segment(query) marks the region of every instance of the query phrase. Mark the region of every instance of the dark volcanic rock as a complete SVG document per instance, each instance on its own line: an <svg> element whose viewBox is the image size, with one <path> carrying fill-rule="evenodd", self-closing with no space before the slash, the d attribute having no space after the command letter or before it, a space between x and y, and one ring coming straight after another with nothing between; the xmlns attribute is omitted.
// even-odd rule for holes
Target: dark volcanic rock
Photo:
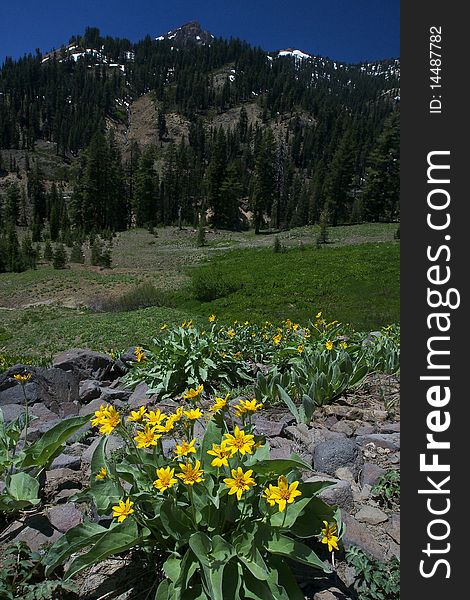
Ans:
<svg viewBox="0 0 470 600"><path fill-rule="evenodd" d="M0 376L0 406L11 404L24 404L24 399L22 386L12 378L15 374L27 371L32 375L31 380L23 387L29 404L42 403L49 409L62 417L61 404L78 401L78 378L72 373L68 373L56 368L47 369L20 365L15 365Z"/></svg>
<svg viewBox="0 0 470 600"><path fill-rule="evenodd" d="M379 434L373 434L357 436L356 441L360 446L364 446L369 443L375 444L375 446L385 448L390 450L395 451L400 449L400 433L381 433Z"/></svg>
<svg viewBox="0 0 470 600"><path fill-rule="evenodd" d="M88 379L98 380L100 381L108 379L113 380L120 376L123 372L117 366L112 358L107 354L96 352L86 349L74 349L57 354L53 360L54 367L66 371L71 371L82 381Z"/></svg>
<svg viewBox="0 0 470 600"><path fill-rule="evenodd" d="M313 454L313 463L316 470L322 472L334 475L336 470L341 467L349 467L356 478L362 465L362 455L359 448L355 442L345 437L340 438L328 440L315 446Z"/></svg>
<svg viewBox="0 0 470 600"><path fill-rule="evenodd" d="M79 398L81 403L86 404L95 399L99 397L101 393L101 389L98 381L86 379L80 383L79 394Z"/></svg>

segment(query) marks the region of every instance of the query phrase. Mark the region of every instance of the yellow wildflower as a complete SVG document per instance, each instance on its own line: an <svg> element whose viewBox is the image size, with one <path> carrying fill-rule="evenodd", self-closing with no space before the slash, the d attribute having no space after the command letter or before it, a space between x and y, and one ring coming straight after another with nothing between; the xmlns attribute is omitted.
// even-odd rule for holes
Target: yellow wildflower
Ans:
<svg viewBox="0 0 470 600"><path fill-rule="evenodd" d="M253 452L254 438L253 434L247 434L237 426L236 426L234 431L234 435L227 433L223 435L226 437L226 447L231 451L233 456L237 452L243 455L247 453L250 454Z"/></svg>
<svg viewBox="0 0 470 600"><path fill-rule="evenodd" d="M107 476L108 475L106 467L105 469L103 466L95 477L95 479L100 480L104 480Z"/></svg>
<svg viewBox="0 0 470 600"><path fill-rule="evenodd" d="M208 317L208 321L211 323L212 323L216 320L216 316L213 314L212 314Z"/></svg>
<svg viewBox="0 0 470 600"><path fill-rule="evenodd" d="M226 398L216 397L215 400L214 404L209 408L209 411L214 412L224 409L227 405L229 394L228 392L225 397Z"/></svg>
<svg viewBox="0 0 470 600"><path fill-rule="evenodd" d="M156 432L161 434L168 433L173 430L175 422L174 417L174 415L170 416L172 417L168 417L164 424L158 424L154 426L154 428Z"/></svg>
<svg viewBox="0 0 470 600"><path fill-rule="evenodd" d="M236 333L233 329L229 329L227 332L227 335L231 338L233 338L236 334Z"/></svg>
<svg viewBox="0 0 470 600"><path fill-rule="evenodd" d="M188 443L186 440L183 440L180 445L176 445L174 452L177 456L183 457L187 457L188 455L192 453L196 453L195 444L196 440L195 438Z"/></svg>
<svg viewBox="0 0 470 600"><path fill-rule="evenodd" d="M233 354L233 358L238 361L239 360L242 358L242 354L239 350L239 352L237 352Z"/></svg>
<svg viewBox="0 0 470 600"><path fill-rule="evenodd" d="M330 351L333 349L334 345L332 341L331 340L327 340L325 344L326 349Z"/></svg>
<svg viewBox="0 0 470 600"><path fill-rule="evenodd" d="M253 474L253 470L248 470L244 473L241 467L236 468L231 470L232 478L226 478L223 480L225 484L229 490L229 495L236 494L238 500L240 501L243 493L249 490L251 486L255 486L256 484L255 480L250 476Z"/></svg>
<svg viewBox="0 0 470 600"><path fill-rule="evenodd" d="M155 433L155 427L151 427L147 424L142 432L140 430L134 438L137 448L147 448L151 446L156 446L158 441L161 437L161 435Z"/></svg>
<svg viewBox="0 0 470 600"><path fill-rule="evenodd" d="M146 414L144 418L147 423L148 424L152 426L161 425L162 422L167 418L166 415L161 412L159 408L155 411L150 411Z"/></svg>
<svg viewBox="0 0 470 600"><path fill-rule="evenodd" d="M177 479L174 476L174 468L170 468L169 466L165 468L156 469L157 479L153 482L153 486L159 491L163 493L163 492L171 488L175 484L177 483Z"/></svg>
<svg viewBox="0 0 470 600"><path fill-rule="evenodd" d="M228 460L232 455L232 451L227 448L226 441L222 441L221 445L212 444L212 450L208 450L207 453L215 457L212 461L211 465L219 468L223 466L228 466Z"/></svg>
<svg viewBox="0 0 470 600"><path fill-rule="evenodd" d="M196 420L202 417L203 415L202 411L198 408L194 409L192 409L185 411L184 410L184 415L190 420Z"/></svg>
<svg viewBox="0 0 470 600"><path fill-rule="evenodd" d="M118 522L122 522L135 511L132 508L133 503L128 497L125 502L120 500L118 505L112 507L113 513L113 518L117 518Z"/></svg>
<svg viewBox="0 0 470 600"><path fill-rule="evenodd" d="M120 417L119 413L113 406L109 405L101 405L99 410L95 412L95 417L91 421L92 426L95 427L100 426L99 432L104 435L109 435L120 423Z"/></svg>
<svg viewBox="0 0 470 600"><path fill-rule="evenodd" d="M168 329L168 327L167 323L163 323L160 328L160 330L164 331L164 330Z"/></svg>
<svg viewBox="0 0 470 600"><path fill-rule="evenodd" d="M263 408L263 403L257 403L256 399L252 400L243 400L238 404L234 406L234 408L238 417L245 413L253 413Z"/></svg>
<svg viewBox="0 0 470 600"><path fill-rule="evenodd" d="M301 492L297 490L300 481L294 481L293 483L289 484L285 476L281 475L278 479L278 485L276 486L270 485L264 492L265 498L270 505L274 507L274 503L277 503L279 507L279 512L283 512L286 508L287 504L293 503L296 497L300 496Z"/></svg>
<svg viewBox="0 0 470 600"><path fill-rule="evenodd" d="M202 394L203 392L203 384L201 384L196 387L198 388L190 388L189 391L185 392L183 396L185 400L186 399L192 399L196 398Z"/></svg>
<svg viewBox="0 0 470 600"><path fill-rule="evenodd" d="M333 549L339 551L338 543L339 539L337 535L337 525L332 523L331 527L327 521L323 521L324 527L321 532L323 536L321 543L328 545L328 551L332 553Z"/></svg>
<svg viewBox="0 0 470 600"><path fill-rule="evenodd" d="M18 382L22 384L24 384L28 382L31 379L32 375L30 372L22 374L17 374L12 377Z"/></svg>
<svg viewBox="0 0 470 600"><path fill-rule="evenodd" d="M137 346L134 351L134 353L136 360L138 363L142 362L146 360L146 356L144 352L143 353L143 348L139 346Z"/></svg>
<svg viewBox="0 0 470 600"><path fill-rule="evenodd" d="M136 411L131 411L131 415L128 417L128 421L134 422L138 422L142 420L145 417L146 413L146 407L142 406Z"/></svg>
<svg viewBox="0 0 470 600"><path fill-rule="evenodd" d="M282 333L279 332L279 333L272 338L275 345L277 345L281 342L282 338L283 338Z"/></svg>
<svg viewBox="0 0 470 600"><path fill-rule="evenodd" d="M179 478L187 485L193 485L200 482L205 480L202 477L203 473L204 473L202 469L200 469L201 464L199 460L196 460L194 466L189 461L185 464L180 464L180 467L183 473L179 473L175 476Z"/></svg>
<svg viewBox="0 0 470 600"><path fill-rule="evenodd" d="M297 348L297 352L300 354L304 352L304 347L301 343Z"/></svg>

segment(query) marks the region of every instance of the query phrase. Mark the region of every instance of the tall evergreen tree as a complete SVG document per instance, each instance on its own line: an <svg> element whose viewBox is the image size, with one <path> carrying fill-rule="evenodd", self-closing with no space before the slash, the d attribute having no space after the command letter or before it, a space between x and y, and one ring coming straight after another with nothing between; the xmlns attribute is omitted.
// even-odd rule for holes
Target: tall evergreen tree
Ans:
<svg viewBox="0 0 470 600"><path fill-rule="evenodd" d="M254 179L253 202L254 223L255 233L259 233L261 227L263 222L265 212L269 215L275 198L276 186L276 182L274 169L275 151L274 137L271 129L268 128L259 146L256 157Z"/></svg>
<svg viewBox="0 0 470 600"><path fill-rule="evenodd" d="M361 198L363 203L364 217L368 220L391 220L396 219L399 213L400 165L400 157L399 148L400 144L399 113L397 109L385 122L383 131L379 137L376 145L369 156L369 167L367 171Z"/></svg>

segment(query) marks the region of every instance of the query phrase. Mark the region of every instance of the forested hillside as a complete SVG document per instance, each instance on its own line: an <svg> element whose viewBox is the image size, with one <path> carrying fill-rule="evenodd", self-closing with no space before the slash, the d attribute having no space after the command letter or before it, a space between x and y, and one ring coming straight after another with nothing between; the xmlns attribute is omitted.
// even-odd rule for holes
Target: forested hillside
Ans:
<svg viewBox="0 0 470 600"><path fill-rule="evenodd" d="M332 225L398 219L399 175L399 64L397 60L350 65L292 50L270 53L236 39L216 39L194 23L154 40L149 36L138 42L101 36L97 28L90 28L57 51L6 60L0 70L0 200L1 211L0 270L26 269L29 255L34 263L34 251L27 248L44 238L71 245L93 232L111 232L131 227L176 224L197 225L201 220L214 227L232 229L284 229L324 221ZM18 225L32 230L21 253L16 236Z"/></svg>

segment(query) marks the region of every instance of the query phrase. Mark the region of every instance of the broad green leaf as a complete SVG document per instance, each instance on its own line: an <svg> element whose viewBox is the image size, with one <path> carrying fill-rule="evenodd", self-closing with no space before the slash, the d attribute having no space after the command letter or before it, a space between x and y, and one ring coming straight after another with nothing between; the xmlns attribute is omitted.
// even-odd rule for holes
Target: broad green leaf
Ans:
<svg viewBox="0 0 470 600"><path fill-rule="evenodd" d="M48 464L48 463L67 440L72 435L90 420L90 416L85 416L68 418L62 421L48 431L37 441L30 446L25 451L25 457L22 465L23 467L37 466L42 467Z"/></svg>
<svg viewBox="0 0 470 600"><path fill-rule="evenodd" d="M307 510L298 516L294 524L291 525L290 532L295 536L301 538L309 538L319 535L323 526L323 521L325 520L329 522L336 521L337 513L333 508L317 497L312 497Z"/></svg>
<svg viewBox="0 0 470 600"><path fill-rule="evenodd" d="M314 551L304 544L287 536L273 532L271 539L266 541L266 549L271 553L286 556L295 561L320 569L325 572L331 572L331 568L318 557Z"/></svg>
<svg viewBox="0 0 470 600"><path fill-rule="evenodd" d="M86 522L71 529L67 532L56 542L50 547L42 561L45 568L46 578L61 564L70 556L85 547L90 545L101 536L105 534L108 530L104 527L96 523Z"/></svg>
<svg viewBox="0 0 470 600"><path fill-rule="evenodd" d="M298 424L302 423L302 420L298 410L295 404L285 390L278 384L276 385L280 399L284 402L289 410L296 420Z"/></svg>
<svg viewBox="0 0 470 600"><path fill-rule="evenodd" d="M295 454L292 454L290 459L270 459L261 461L256 464L251 465L251 467L256 474L272 475L273 478L283 474L285 474L294 469L299 469L312 471L312 467Z"/></svg>
<svg viewBox="0 0 470 600"><path fill-rule="evenodd" d="M39 482L32 476L24 472L20 472L14 474L7 478L6 483L6 492L18 503L24 503L24 506L33 505L37 505L40 501L39 496Z"/></svg>
<svg viewBox="0 0 470 600"><path fill-rule="evenodd" d="M286 529L290 529L295 523L297 519L304 511L311 512L306 509L312 498L306 497L307 498L299 497L292 504L288 504L284 512L276 512L270 516L270 524L274 527Z"/></svg>
<svg viewBox="0 0 470 600"><path fill-rule="evenodd" d="M84 569L104 560L110 556L123 552L132 548L143 541L136 523L133 519L127 519L122 523L111 527L95 541L91 549L86 553L81 555L73 561L66 573L65 579L69 579Z"/></svg>
<svg viewBox="0 0 470 600"><path fill-rule="evenodd" d="M271 572L271 579L284 589L286 593L286 600L304 600L305 597L299 586L288 565L284 559L275 555L271 555L269 558L269 568Z"/></svg>
<svg viewBox="0 0 470 600"><path fill-rule="evenodd" d="M171 535L175 540L180 541L187 540L194 530L194 525L188 514L179 507L174 505L172 501L167 500L162 503L160 510L160 517L162 525L169 535Z"/></svg>
<svg viewBox="0 0 470 600"><path fill-rule="evenodd" d="M224 600L223 591L223 574L225 565L235 553L233 546L227 542L222 537L217 535L211 540L207 535L202 532L195 532L189 539L189 544L191 549L198 559L202 567L206 586L210 591L212 600Z"/></svg>
<svg viewBox="0 0 470 600"><path fill-rule="evenodd" d="M168 580L163 580L159 585L156 592L154 599L155 600L172 600L172 596L170 596L170 584Z"/></svg>

